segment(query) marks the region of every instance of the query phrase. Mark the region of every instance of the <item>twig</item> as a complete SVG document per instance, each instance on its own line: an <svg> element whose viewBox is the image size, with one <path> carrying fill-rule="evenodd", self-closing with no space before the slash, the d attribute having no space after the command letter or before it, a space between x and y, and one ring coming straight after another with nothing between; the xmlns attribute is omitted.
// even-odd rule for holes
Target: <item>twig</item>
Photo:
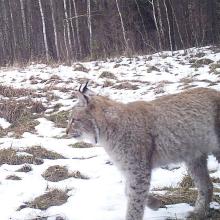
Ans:
<svg viewBox="0 0 220 220"><path fill-rule="evenodd" d="M81 160L84 160L94 158L98 156L96 155L88 157L75 157L71 159Z"/></svg>

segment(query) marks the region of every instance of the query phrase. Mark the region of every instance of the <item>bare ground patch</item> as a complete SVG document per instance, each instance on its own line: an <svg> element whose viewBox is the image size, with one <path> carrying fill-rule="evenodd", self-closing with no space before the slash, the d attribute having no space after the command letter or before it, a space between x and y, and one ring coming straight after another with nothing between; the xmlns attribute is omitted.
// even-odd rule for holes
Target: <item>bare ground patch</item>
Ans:
<svg viewBox="0 0 220 220"><path fill-rule="evenodd" d="M69 172L67 168L63 166L56 165L48 168L42 175L46 181L56 182L64 180L68 178L74 177L75 178L84 179L88 179L88 177L87 177L79 172L80 171Z"/></svg>

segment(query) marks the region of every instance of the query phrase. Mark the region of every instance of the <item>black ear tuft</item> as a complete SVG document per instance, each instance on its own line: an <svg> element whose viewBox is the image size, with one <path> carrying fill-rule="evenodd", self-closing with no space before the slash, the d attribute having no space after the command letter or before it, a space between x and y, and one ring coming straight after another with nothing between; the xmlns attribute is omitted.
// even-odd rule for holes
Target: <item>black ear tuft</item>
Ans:
<svg viewBox="0 0 220 220"><path fill-rule="evenodd" d="M84 92L85 94L88 89L88 85L89 81L88 80L82 89L82 83L79 88L79 92L84 94Z"/></svg>
<svg viewBox="0 0 220 220"><path fill-rule="evenodd" d="M83 88L82 93L84 93L88 90L88 86L87 88L89 82L88 80Z"/></svg>

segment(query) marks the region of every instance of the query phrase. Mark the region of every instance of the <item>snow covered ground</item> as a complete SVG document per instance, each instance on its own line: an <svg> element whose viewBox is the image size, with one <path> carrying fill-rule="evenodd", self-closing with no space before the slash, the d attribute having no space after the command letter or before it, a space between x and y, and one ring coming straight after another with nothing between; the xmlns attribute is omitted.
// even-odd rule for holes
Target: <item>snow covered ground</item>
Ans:
<svg viewBox="0 0 220 220"><path fill-rule="evenodd" d="M66 138L65 133L65 128L50 120L50 115L70 110L76 101L72 94L74 90L78 88L80 84L88 79L92 80L89 87L95 92L126 103L135 100L151 100L162 95L176 93L194 87L208 87L220 90L220 50L207 47L198 49L192 48L187 51L169 52L131 58L123 57L99 61L76 63L71 66L61 66L52 67L41 64L33 64L24 68L0 68L0 85L10 88L33 90L30 95L18 95L14 94L9 96L7 90L2 89L0 93L1 102L13 100L20 101L28 98L36 102L41 102L46 108L46 112L34 116L37 123L33 132L26 131L18 137L14 133L12 125L4 118L0 118L0 131L10 131L0 137L0 150L10 148L21 151L32 146L39 146L60 154L66 159L45 159L41 165L31 164L32 171L26 173L22 172L15 172L24 165L15 165L1 164L0 169L0 220L7 220L52 219L85 220L124 220L126 205L123 178L115 166L111 164L110 159L101 146L96 146L92 148L76 148L72 147L76 140ZM68 191L68 201L61 206L52 206L45 210L27 207L19 209L22 205L33 200L47 191L54 188ZM156 169L153 173L151 188L176 187L181 180L187 173L185 166L181 164L175 169ZM154 212L146 207L144 219L163 220L169 218L184 219L193 207L185 203L169 205ZM56 165L65 166L70 172L79 171L89 179L83 179L71 177L61 181L53 182L45 180L42 175L47 168ZM209 156L209 169L214 177L220 177L220 168L214 157ZM11 175L19 176L20 180L6 179ZM219 207L217 203L210 205ZM216 187L220 187L217 182Z"/></svg>

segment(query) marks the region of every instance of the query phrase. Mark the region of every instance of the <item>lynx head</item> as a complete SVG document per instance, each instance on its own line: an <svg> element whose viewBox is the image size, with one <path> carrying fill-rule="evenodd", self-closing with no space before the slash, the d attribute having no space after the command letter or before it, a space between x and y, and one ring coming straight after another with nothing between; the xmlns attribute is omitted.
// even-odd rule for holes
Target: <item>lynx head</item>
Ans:
<svg viewBox="0 0 220 220"><path fill-rule="evenodd" d="M83 138L83 139L87 138L92 139L93 142L97 143L99 134L99 130L97 126L96 120L92 113L93 106L91 103L91 101L94 95L92 91L87 88L88 83L88 81L82 89L82 85L80 86L79 91L76 92L76 96L78 97L78 101L74 107L73 107L72 111L66 131L66 133L75 138Z"/></svg>

